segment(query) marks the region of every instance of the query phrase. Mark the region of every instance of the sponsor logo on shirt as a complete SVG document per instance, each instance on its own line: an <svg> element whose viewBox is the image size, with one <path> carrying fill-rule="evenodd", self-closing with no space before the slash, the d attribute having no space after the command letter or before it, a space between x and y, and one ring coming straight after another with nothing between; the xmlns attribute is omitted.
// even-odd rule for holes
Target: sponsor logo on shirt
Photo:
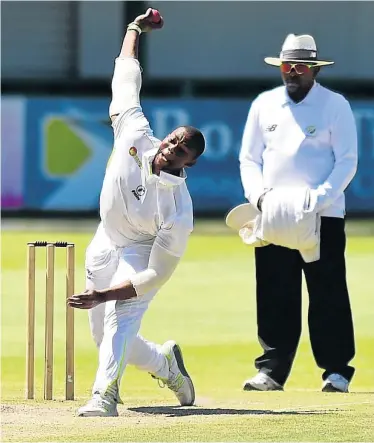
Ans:
<svg viewBox="0 0 374 443"><path fill-rule="evenodd" d="M269 125L265 130L265 132L272 132L276 130L274 129L276 129L278 125L276 124L272 124L274 125Z"/></svg>
<svg viewBox="0 0 374 443"><path fill-rule="evenodd" d="M312 125L306 128L306 135L309 136L315 136L316 134L316 127Z"/></svg>
<svg viewBox="0 0 374 443"><path fill-rule="evenodd" d="M140 200L140 197L144 195L146 191L145 187L141 185L139 185L136 189L131 191L133 195L134 195L137 200Z"/></svg>
<svg viewBox="0 0 374 443"><path fill-rule="evenodd" d="M93 273L90 269L86 268L86 278L90 280L94 279L93 278Z"/></svg>
<svg viewBox="0 0 374 443"><path fill-rule="evenodd" d="M141 170L142 168L142 163L137 154L137 149L135 147L131 147L129 150L129 155L132 156L139 167Z"/></svg>

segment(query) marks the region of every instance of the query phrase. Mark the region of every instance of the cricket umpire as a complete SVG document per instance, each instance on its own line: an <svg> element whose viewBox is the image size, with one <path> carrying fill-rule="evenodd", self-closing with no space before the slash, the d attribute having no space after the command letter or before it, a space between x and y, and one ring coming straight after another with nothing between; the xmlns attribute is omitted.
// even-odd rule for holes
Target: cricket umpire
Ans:
<svg viewBox="0 0 374 443"><path fill-rule="evenodd" d="M302 271L305 276L309 297L308 324L312 349L316 363L324 371L322 375L322 390L326 392L346 392L355 370L349 364L355 353L353 323L346 278L345 249L346 244L345 227L345 202L344 191L353 178L357 168L357 136L354 117L348 101L341 95L320 85L316 80L321 67L335 63L319 59L313 36L289 34L285 40L279 57L265 57L266 64L279 67L284 85L260 94L252 103L244 131L240 156L240 172L245 195L249 202L260 210L268 192L275 188L286 187L308 187L317 200L316 211L321 217L320 236L320 260L305 264L298 250L272 245L255 249L258 338L264 353L255 360L255 366L259 373L244 383L244 390L283 390L293 363L301 333Z"/></svg>

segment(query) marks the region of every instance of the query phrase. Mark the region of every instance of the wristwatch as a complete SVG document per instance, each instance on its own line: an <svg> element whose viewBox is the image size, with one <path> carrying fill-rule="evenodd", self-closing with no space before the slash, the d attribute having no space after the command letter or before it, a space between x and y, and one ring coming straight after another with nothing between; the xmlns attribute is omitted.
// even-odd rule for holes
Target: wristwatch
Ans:
<svg viewBox="0 0 374 443"><path fill-rule="evenodd" d="M139 36L142 32L142 31L139 25L134 22L132 22L127 26L127 30L133 30L137 32L138 32Z"/></svg>

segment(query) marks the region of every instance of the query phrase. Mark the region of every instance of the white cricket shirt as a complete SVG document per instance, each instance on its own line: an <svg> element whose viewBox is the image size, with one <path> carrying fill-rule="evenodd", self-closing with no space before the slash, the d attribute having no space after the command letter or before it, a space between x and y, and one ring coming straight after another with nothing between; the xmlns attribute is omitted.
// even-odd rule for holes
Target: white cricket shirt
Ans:
<svg viewBox="0 0 374 443"><path fill-rule="evenodd" d="M185 182L185 172L179 177L162 172L157 176L152 173L152 161L160 144L160 140L156 139L141 109L139 95L141 84L141 71L138 61L132 58L117 58L112 84L113 96L109 111L110 115L118 115L112 124L114 131L114 148L107 167L100 198L100 212L103 228L110 239L117 247L124 247L132 243L155 240L158 246L162 248L169 254L176 257L182 256L189 236L193 228L193 216L192 201Z"/></svg>
<svg viewBox="0 0 374 443"><path fill-rule="evenodd" d="M345 202L344 191L354 176L357 168L357 135L354 117L348 101L341 95L326 88L316 82L303 101L295 103L290 99L284 86L260 94L254 101L250 109L243 136L240 157L240 165L241 177L245 195L249 202L256 206L259 198L265 189L280 187L310 187L317 196L317 211L322 216L345 217Z"/></svg>

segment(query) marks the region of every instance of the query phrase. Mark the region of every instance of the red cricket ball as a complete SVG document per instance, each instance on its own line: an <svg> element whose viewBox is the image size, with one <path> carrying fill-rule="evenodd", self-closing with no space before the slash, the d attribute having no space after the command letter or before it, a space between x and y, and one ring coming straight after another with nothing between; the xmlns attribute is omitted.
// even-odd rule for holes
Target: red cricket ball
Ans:
<svg viewBox="0 0 374 443"><path fill-rule="evenodd" d="M161 21L161 17L159 11L155 9L152 9L152 22L157 23L159 23Z"/></svg>

